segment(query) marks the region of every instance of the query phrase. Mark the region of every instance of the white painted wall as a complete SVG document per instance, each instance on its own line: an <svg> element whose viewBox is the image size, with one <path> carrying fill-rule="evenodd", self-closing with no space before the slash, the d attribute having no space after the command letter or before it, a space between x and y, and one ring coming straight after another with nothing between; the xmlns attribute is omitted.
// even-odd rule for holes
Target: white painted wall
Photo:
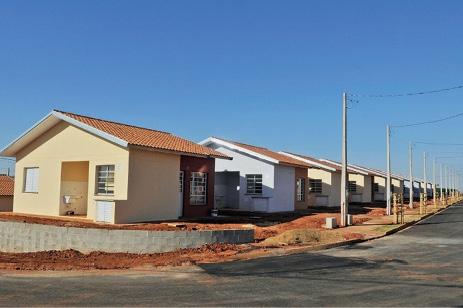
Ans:
<svg viewBox="0 0 463 308"><path fill-rule="evenodd" d="M290 211L294 211L295 205L295 169L294 167L279 165L275 165L275 183L274 198L269 200L269 211L272 212Z"/></svg>
<svg viewBox="0 0 463 308"><path fill-rule="evenodd" d="M216 172L229 171L237 171L240 173L239 198L239 209L245 211L252 211L255 202L257 210L263 210L266 206L263 202L268 202L268 210L271 210L279 207L275 205L273 200L275 197L275 168L273 163L267 162L244 153L214 143L208 146L208 147L217 151L225 154L233 158L233 160L216 160L215 169ZM267 201L264 199L254 200L256 196L246 194L246 174L262 174L263 182L263 192L261 197L268 198ZM293 177L291 180L292 185L294 185L295 176L293 170ZM294 195L292 201L292 206L290 210L294 210ZM294 190L294 186L291 191L292 193Z"/></svg>

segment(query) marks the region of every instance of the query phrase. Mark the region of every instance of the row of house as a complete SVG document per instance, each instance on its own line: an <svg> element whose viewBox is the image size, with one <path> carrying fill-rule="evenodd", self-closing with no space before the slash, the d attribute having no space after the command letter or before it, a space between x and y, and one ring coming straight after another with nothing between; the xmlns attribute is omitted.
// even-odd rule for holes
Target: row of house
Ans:
<svg viewBox="0 0 463 308"><path fill-rule="evenodd" d="M117 223L169 220L185 217L207 216L213 208L228 208L246 211L278 212L305 209L312 206L340 206L341 164L333 160L313 158L288 152L275 152L268 149L214 137L210 137L198 144L165 132L93 118L57 110L53 110L2 150L0 156L16 157L13 212L53 216L78 215L98 222ZM349 201L366 203L386 200L386 174L381 171L354 165L348 165ZM393 174L392 192L406 192L407 178Z"/></svg>

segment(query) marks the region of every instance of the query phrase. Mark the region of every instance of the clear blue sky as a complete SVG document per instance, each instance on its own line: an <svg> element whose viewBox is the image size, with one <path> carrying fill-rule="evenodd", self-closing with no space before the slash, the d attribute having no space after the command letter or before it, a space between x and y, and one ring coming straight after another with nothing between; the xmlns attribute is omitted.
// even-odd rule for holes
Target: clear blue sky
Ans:
<svg viewBox="0 0 463 308"><path fill-rule="evenodd" d="M212 135L277 150L285 150L316 157L341 160L341 131L342 93L369 94L400 93L445 88L463 84L463 41L460 36L463 25L463 1L190 1L5 1L0 1L0 99L1 105L0 144L2 148L50 111L56 109L166 131L196 142ZM441 118L463 112L463 89L437 94L401 98L363 99L349 113L349 162L386 170L386 124L399 125ZM437 124L396 130L392 138L392 170L408 174L408 141L462 142L462 118ZM417 145L415 149L415 174L422 177L423 151L463 151L463 147L441 147ZM463 158L440 160L450 164L463 165ZM429 163L428 175L432 174L432 164ZM0 167L12 166L2 161Z"/></svg>

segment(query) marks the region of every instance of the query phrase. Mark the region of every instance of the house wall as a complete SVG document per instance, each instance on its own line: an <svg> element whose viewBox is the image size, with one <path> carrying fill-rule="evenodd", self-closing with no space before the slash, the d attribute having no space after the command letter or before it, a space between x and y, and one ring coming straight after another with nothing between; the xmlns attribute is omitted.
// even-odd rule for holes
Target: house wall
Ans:
<svg viewBox="0 0 463 308"><path fill-rule="evenodd" d="M308 194L309 202L309 206L315 206L316 196L328 196L328 206L340 206L340 192L341 176L340 172L333 172L321 169L309 168L308 171L308 179L322 179L322 194Z"/></svg>
<svg viewBox="0 0 463 308"><path fill-rule="evenodd" d="M74 211L75 214L87 214L88 200L89 164L88 160L85 162L63 162L61 168L61 183L60 196L72 196L69 203L65 203L65 199L61 198L60 203L60 215L65 215L66 211Z"/></svg>
<svg viewBox="0 0 463 308"><path fill-rule="evenodd" d="M404 193L404 181L392 178L391 181L391 182L393 186L393 193Z"/></svg>
<svg viewBox="0 0 463 308"><path fill-rule="evenodd" d="M378 193L382 193L383 195L383 196L382 200L375 200L378 201L386 201L387 197L386 184L387 179L382 177L375 176L374 179L374 183L378 183Z"/></svg>
<svg viewBox="0 0 463 308"><path fill-rule="evenodd" d="M362 195L361 200L361 202L366 203L371 202L371 176L367 176L360 174L349 174L348 176L348 180L351 181L356 181L357 189L355 193L350 193L349 196L349 200L350 202L352 198L352 194L360 194Z"/></svg>
<svg viewBox="0 0 463 308"><path fill-rule="evenodd" d="M65 122L60 122L17 153L16 158L16 168L15 195L13 207L13 212L55 216L59 215L60 203L62 199L60 187L62 162L83 161L89 161L88 188L88 200L87 217L95 220L96 208L96 200L127 200L127 192L129 151L123 148L71 125ZM96 195L95 185L96 177L96 169L98 165L115 165L115 196L102 196ZM26 167L39 167L38 193L24 193L24 171Z"/></svg>
<svg viewBox="0 0 463 308"><path fill-rule="evenodd" d="M180 170L184 172L183 208L183 217L193 217L210 216L210 211L214 208L214 196L215 170L215 158L201 158L181 155ZM190 202L191 172L202 172L207 174L207 190L206 205L191 205Z"/></svg>
<svg viewBox="0 0 463 308"><path fill-rule="evenodd" d="M13 196L0 196L0 211L12 211L13 209Z"/></svg>
<svg viewBox="0 0 463 308"><path fill-rule="evenodd" d="M239 172L239 185L237 188L239 191L239 209L243 211L251 211L255 209L261 210L265 207L264 203L267 202L267 207L270 207L270 200L274 198L275 194L274 187L274 173L275 171L274 164L254 157L244 153L232 150L226 147L216 144L211 144L208 147L234 158L231 160L217 160L215 164L215 172L221 172L226 171ZM246 174L262 174L263 190L260 196L251 195L246 193L246 189L247 185L246 180ZM257 206L256 198L261 203ZM291 178L291 182L295 181Z"/></svg>
<svg viewBox="0 0 463 308"><path fill-rule="evenodd" d="M308 172L306 168L295 168L295 191L294 189L295 195L295 206L294 204L295 209L306 209L309 205L309 198L308 189L309 185L308 180ZM302 201L297 201L297 179L300 178L304 179L304 197Z"/></svg>
<svg viewBox="0 0 463 308"><path fill-rule="evenodd" d="M177 219L179 206L179 185L180 155L167 153L135 149L130 149L128 184L128 198L125 200L116 200L115 205L115 223L123 223Z"/></svg>
<svg viewBox="0 0 463 308"><path fill-rule="evenodd" d="M280 165L275 165L275 177L274 175L275 183L274 198L269 200L269 212L295 211L295 178L296 176L295 171L295 167Z"/></svg>

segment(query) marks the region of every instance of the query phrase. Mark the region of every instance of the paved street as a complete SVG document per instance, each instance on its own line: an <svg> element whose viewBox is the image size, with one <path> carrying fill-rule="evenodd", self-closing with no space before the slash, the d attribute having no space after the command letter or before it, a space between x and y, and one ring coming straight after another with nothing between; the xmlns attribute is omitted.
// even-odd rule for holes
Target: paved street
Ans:
<svg viewBox="0 0 463 308"><path fill-rule="evenodd" d="M110 272L11 273L3 272L0 277L0 306L26 306L35 305L58 306L239 306L463 306L463 204L458 204L405 231L382 239L347 247L320 252L236 262L212 264L205 264L198 266L158 270Z"/></svg>

